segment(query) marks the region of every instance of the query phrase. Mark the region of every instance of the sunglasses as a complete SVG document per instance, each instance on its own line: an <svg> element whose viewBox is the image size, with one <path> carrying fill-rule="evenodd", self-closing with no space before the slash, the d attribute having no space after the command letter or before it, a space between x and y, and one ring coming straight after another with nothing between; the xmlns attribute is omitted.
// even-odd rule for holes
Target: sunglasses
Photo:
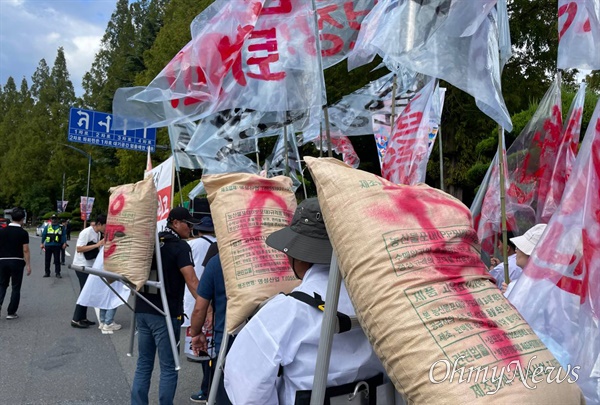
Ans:
<svg viewBox="0 0 600 405"><path fill-rule="evenodd" d="M191 229L194 227L194 224L190 222L184 220L180 221L184 223Z"/></svg>

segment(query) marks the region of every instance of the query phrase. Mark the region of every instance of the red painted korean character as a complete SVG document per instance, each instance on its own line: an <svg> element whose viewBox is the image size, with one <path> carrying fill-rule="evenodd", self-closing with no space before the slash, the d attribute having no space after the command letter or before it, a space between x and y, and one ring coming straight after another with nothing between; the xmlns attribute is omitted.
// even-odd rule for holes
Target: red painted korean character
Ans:
<svg viewBox="0 0 600 405"><path fill-rule="evenodd" d="M279 61L278 46L276 36L277 33L275 28L251 32L250 40L261 38L267 39L263 42L253 44L248 47L248 52L259 52L261 51L268 52L268 55L263 57L252 57L247 60L248 66L257 65L259 69L260 73L247 72L247 75L252 78L260 80L272 81L285 79L286 75L286 72L272 72L271 69L270 64Z"/></svg>

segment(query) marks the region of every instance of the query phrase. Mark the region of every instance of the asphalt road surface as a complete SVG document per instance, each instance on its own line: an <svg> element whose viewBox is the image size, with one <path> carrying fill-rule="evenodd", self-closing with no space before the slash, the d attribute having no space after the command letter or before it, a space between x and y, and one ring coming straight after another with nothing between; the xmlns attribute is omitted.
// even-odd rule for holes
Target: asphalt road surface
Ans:
<svg viewBox="0 0 600 405"><path fill-rule="evenodd" d="M62 265L62 279L56 279L51 265L51 278L44 278L44 257L39 250L40 238L30 234L30 243L32 263L32 275L24 278L21 293L21 301L18 311L19 319L7 320L6 313L11 291L9 286L0 317L0 404L12 405L23 404L64 404L73 405L96 404L128 404L137 358L137 344L134 349L132 357L127 356L131 326L131 311L124 305L117 310L115 321L124 327L110 335L103 335L96 325L86 329L77 329L69 326L79 292L79 284L74 271ZM175 400L175 404L190 404L189 396L199 390L202 372L199 364L186 361L185 356L180 354L181 367ZM158 358L156 358L150 394L150 404L158 404L158 383L159 379ZM72 261L76 240L72 239L67 250L72 256L67 258L67 265ZM98 322L94 309L89 308L88 319Z"/></svg>

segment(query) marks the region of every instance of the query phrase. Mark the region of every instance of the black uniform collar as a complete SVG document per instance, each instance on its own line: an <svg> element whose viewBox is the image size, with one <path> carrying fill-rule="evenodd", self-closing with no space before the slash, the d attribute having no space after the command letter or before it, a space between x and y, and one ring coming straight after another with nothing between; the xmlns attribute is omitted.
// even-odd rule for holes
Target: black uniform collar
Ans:
<svg viewBox="0 0 600 405"><path fill-rule="evenodd" d="M167 239L171 239L169 238L174 237L177 239L181 239L181 238L178 233L168 226L164 228L164 229L161 236L164 238L165 237L167 237Z"/></svg>

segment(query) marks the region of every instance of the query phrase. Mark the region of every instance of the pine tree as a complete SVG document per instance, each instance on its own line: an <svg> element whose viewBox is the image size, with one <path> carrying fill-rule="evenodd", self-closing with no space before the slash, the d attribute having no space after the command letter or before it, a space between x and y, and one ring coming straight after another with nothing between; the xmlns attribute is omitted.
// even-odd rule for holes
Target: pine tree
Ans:
<svg viewBox="0 0 600 405"><path fill-rule="evenodd" d="M96 55L90 71L84 75L82 84L85 91L83 98L83 103L85 107L98 111L112 113L112 102L115 92L118 88L132 86L136 72L128 69L128 61L134 54L134 47L135 33L130 8L127 0L118 0L101 42L100 50Z"/></svg>
<svg viewBox="0 0 600 405"><path fill-rule="evenodd" d="M19 92L14 81L10 76L4 92L8 102L8 109L0 128L0 170L3 174L0 178L0 200L11 205L20 202L18 197L23 188L21 183L22 173L28 171L26 166L31 164L23 159L23 154L30 145L29 133L24 128L29 121L23 117L30 117L33 106L33 101L26 78L22 79Z"/></svg>
<svg viewBox="0 0 600 405"><path fill-rule="evenodd" d="M50 75L50 70L44 58L43 57L40 61L36 70L32 76L32 80L31 93L34 99L37 101L40 99L40 94L41 90L49 79Z"/></svg>
<svg viewBox="0 0 600 405"><path fill-rule="evenodd" d="M2 91L0 103L0 169L2 165L3 156L6 154L10 147L10 142L13 131L13 129L17 126L20 119L20 106L18 103L18 95L15 82L12 76L9 76L5 85ZM0 191L0 199L2 198L2 194Z"/></svg>

